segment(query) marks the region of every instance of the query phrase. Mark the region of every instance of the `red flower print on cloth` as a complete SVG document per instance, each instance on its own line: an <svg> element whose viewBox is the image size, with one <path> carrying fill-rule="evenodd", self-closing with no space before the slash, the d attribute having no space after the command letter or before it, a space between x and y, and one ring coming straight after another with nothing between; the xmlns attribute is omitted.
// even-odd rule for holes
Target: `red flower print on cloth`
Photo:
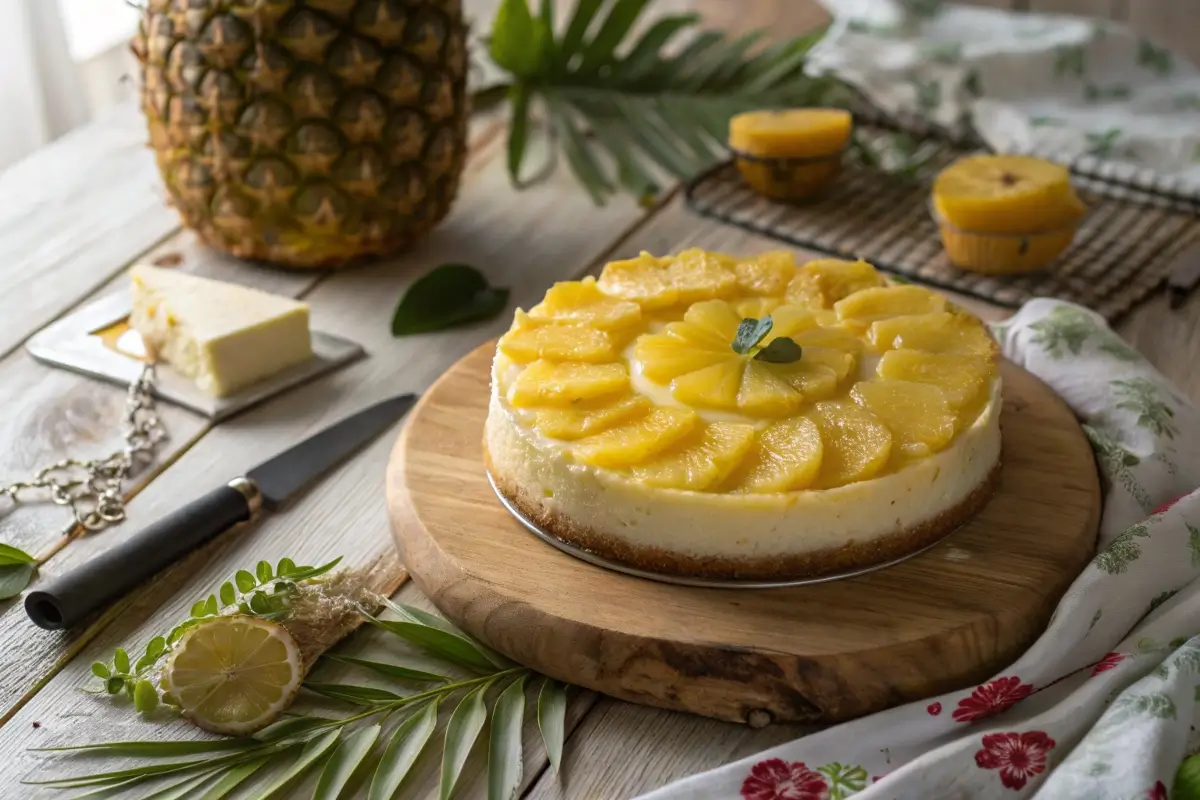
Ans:
<svg viewBox="0 0 1200 800"><path fill-rule="evenodd" d="M1166 511L1181 500L1188 495L1182 495L1160 506L1153 511L1151 515L1156 515Z"/></svg>
<svg viewBox="0 0 1200 800"><path fill-rule="evenodd" d="M1149 800L1168 800L1168 794L1166 785L1161 780L1156 782L1155 786L1145 792L1145 797Z"/></svg>
<svg viewBox="0 0 1200 800"><path fill-rule="evenodd" d="M986 718L1003 712L1032 693L1034 686L1022 682L1017 676L997 678L976 688L970 696L960 701L953 714L954 720L960 722L970 722Z"/></svg>
<svg viewBox="0 0 1200 800"><path fill-rule="evenodd" d="M810 769L802 762L789 763L781 759L775 758L763 761L754 765L741 787L741 796L746 800L828 800L828 787L825 777L819 773Z"/></svg>
<svg viewBox="0 0 1200 800"><path fill-rule="evenodd" d="M975 753L975 763L982 769L999 769L1002 785L1009 789L1021 790L1029 779L1045 771L1047 752L1055 747L1056 742L1040 730L1021 733L1016 732L989 734L982 737L982 749Z"/></svg>
<svg viewBox="0 0 1200 800"><path fill-rule="evenodd" d="M939 702L934 702L927 706L927 713L933 716L941 715L942 710L942 704Z"/></svg>
<svg viewBox="0 0 1200 800"><path fill-rule="evenodd" d="M1106 671L1113 669L1121 663L1126 658L1126 654L1114 652L1110 652L1103 657L1094 667L1091 673L1094 676Z"/></svg>

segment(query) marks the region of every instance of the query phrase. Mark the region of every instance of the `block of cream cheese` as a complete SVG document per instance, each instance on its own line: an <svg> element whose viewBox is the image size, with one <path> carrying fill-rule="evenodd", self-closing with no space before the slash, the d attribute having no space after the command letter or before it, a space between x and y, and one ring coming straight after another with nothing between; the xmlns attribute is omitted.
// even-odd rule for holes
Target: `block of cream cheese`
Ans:
<svg viewBox="0 0 1200 800"><path fill-rule="evenodd" d="M139 265L132 269L132 310L129 323L140 334L150 355L194 380L201 389L214 397L224 397L313 357L307 304L242 286L193 276L176 270Z"/></svg>

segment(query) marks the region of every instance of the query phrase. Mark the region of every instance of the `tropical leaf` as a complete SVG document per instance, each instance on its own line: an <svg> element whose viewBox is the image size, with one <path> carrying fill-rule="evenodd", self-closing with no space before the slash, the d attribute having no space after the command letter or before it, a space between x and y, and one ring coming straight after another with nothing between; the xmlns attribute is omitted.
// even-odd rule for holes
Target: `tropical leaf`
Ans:
<svg viewBox="0 0 1200 800"><path fill-rule="evenodd" d="M373 687L333 683L304 682L304 688L329 698L359 705L369 706L380 705L397 701L403 699L401 695L387 690Z"/></svg>
<svg viewBox="0 0 1200 800"><path fill-rule="evenodd" d="M417 682L445 682L451 680L446 676L393 664L354 657L329 654L324 657L331 661L362 667L394 679Z"/></svg>
<svg viewBox="0 0 1200 800"><path fill-rule="evenodd" d="M369 614L364 614L367 621L402 638L434 655L458 665L476 670L491 671L495 667L473 642L461 636L417 622L402 620L381 620Z"/></svg>
<svg viewBox="0 0 1200 800"><path fill-rule="evenodd" d="M566 690L564 686L550 678L546 678L539 694L538 703L538 726L546 748L548 758L555 771L561 774L561 765L565 736Z"/></svg>
<svg viewBox="0 0 1200 800"><path fill-rule="evenodd" d="M378 765L368 793L368 800L390 800L433 734L436 727L438 702L428 703L398 726Z"/></svg>
<svg viewBox="0 0 1200 800"><path fill-rule="evenodd" d="M478 687L466 695L452 714L447 724L439 786L439 800L449 800L469 754L477 739L487 719L487 711L484 699L485 692L490 687L490 682Z"/></svg>
<svg viewBox="0 0 1200 800"><path fill-rule="evenodd" d="M197 800L221 800L234 790L271 759L264 757L239 764L226 771L215 784L207 789Z"/></svg>
<svg viewBox="0 0 1200 800"><path fill-rule="evenodd" d="M515 797L521 781L523 765L522 735L525 705L526 701L524 692L525 676L521 675L502 692L496 702L492 714L488 761L488 800L510 800Z"/></svg>
<svg viewBox="0 0 1200 800"><path fill-rule="evenodd" d="M768 48L759 47L766 31L751 31L734 39L716 31L699 32L681 49L673 44L695 30L701 20L695 14L667 15L639 27L650 0L579 0L560 35L555 36L552 3L545 0L535 18L526 0L505 0L499 6L490 41L492 59L511 74L508 93L513 108L509 133L508 166L514 185L523 186L522 173L535 99L544 100L548 129L571 170L598 205L621 189L643 199L658 186L650 176L664 173L687 179L724 157L729 118L744 110L817 103L826 99L833 81L808 77L803 71L808 52L823 32L797 37Z"/></svg>
<svg viewBox="0 0 1200 800"><path fill-rule="evenodd" d="M310 741L301 752L293 764L261 793L256 795L257 800L269 800L274 797L282 797L292 784L316 765L336 744L342 731L334 729Z"/></svg>
<svg viewBox="0 0 1200 800"><path fill-rule="evenodd" d="M381 728L379 723L361 728L348 736L340 743L327 762L314 792L313 800L336 800L371 749L380 734Z"/></svg>

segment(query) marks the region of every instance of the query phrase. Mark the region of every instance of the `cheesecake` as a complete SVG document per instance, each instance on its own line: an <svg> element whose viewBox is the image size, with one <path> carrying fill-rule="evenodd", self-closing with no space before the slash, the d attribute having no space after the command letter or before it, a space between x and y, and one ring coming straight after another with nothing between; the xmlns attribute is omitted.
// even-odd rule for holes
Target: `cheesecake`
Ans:
<svg viewBox="0 0 1200 800"><path fill-rule="evenodd" d="M288 368L305 362L313 357L307 304L242 286L193 276L176 270L140 265L132 269L132 308L128 324L140 334L150 359L166 362L174 370L192 379L202 391L217 398L232 395Z"/></svg>
<svg viewBox="0 0 1200 800"><path fill-rule="evenodd" d="M889 283L868 263L823 259L798 266L790 252L772 252L744 258L692 249L669 257L640 256L606 265L599 278L557 283L529 311L520 310L496 347L484 443L485 465L498 492L525 516L562 541L630 567L673 576L785 581L845 573L903 558L934 543L977 513L989 499L999 477L1001 390L997 348L980 320L923 287Z"/></svg>

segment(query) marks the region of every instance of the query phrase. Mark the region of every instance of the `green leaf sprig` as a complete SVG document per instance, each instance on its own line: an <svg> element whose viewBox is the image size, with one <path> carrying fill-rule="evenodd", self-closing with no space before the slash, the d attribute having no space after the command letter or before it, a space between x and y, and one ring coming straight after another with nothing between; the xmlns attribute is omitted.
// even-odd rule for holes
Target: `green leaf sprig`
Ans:
<svg viewBox="0 0 1200 800"><path fill-rule="evenodd" d="M0 542L0 600L6 599L16 596L28 586L37 567L37 561L34 557L15 547Z"/></svg>
<svg viewBox="0 0 1200 800"><path fill-rule="evenodd" d="M464 264L443 264L412 283L399 302L392 319L392 332L395 337L437 331L462 324L489 319L503 311L507 305L510 293L508 288L493 287L479 270Z"/></svg>
<svg viewBox="0 0 1200 800"><path fill-rule="evenodd" d="M540 0L536 17L527 0L502 0L493 24L489 43L491 59L510 74L510 81L480 89L479 98L493 98L502 90L507 92L512 113L508 142L508 168L514 184L520 187L535 111L575 176L598 205L621 189L644 201L658 194L658 173L686 179L725 158L729 119L741 111L823 103L839 86L834 80L805 76L804 65L809 50L821 37L823 30L764 48L757 47L766 31L755 31L734 39L714 30L701 32L679 49L671 45L695 30L701 19L696 14L666 15L649 25L639 37L630 35L650 3L646 0L578 0L565 26L556 31L553 0Z"/></svg>
<svg viewBox="0 0 1200 800"><path fill-rule="evenodd" d="M349 665L392 680L389 690L343 683L305 681L305 689L349 706L347 715L336 718L307 714L284 717L251 737L193 741L115 741L38 750L122 759L122 768L28 782L109 797L220 798L245 785L255 798L295 797L297 784L315 774L314 800L329 800L341 796L364 796L369 800L391 800L431 742L438 741L441 752L439 799L448 800L459 783L467 756L488 728L486 785L488 800L511 800L522 780L522 741L526 691L537 693L537 724L554 771L561 770L567 702L566 686L507 660L440 617L410 606L379 598L390 615L386 618L360 610L370 626L415 647L444 666L435 672L400 664L327 653L325 661ZM298 567L284 559L272 574L261 562L252 575L256 586L241 590L250 572L239 572L232 583L242 598L273 583L325 567ZM124 650L119 650L108 670L110 678L138 674ZM202 620L228 590L222 590L192 607ZM169 648L169 635L153 640L140 664L158 647ZM449 719L438 734L438 711L449 708ZM129 768L125 758L150 759Z"/></svg>
<svg viewBox="0 0 1200 800"><path fill-rule="evenodd" d="M799 360L802 355L802 348L793 340L787 337L777 337L765 346L759 346L764 338L771 332L773 325L772 317L768 316L762 319L744 318L738 326L731 348L740 355L754 354L753 359L771 363L791 363Z"/></svg>
<svg viewBox="0 0 1200 800"><path fill-rule="evenodd" d="M104 692L115 695L124 692L140 712L153 712L159 704L159 694L151 678L153 668L188 630L203 621L223 613L237 613L273 620L286 616L291 596L300 582L318 577L332 570L340 562L340 558L319 566L297 566L290 557L281 559L273 570L270 562L258 561L254 573L239 569L232 580L223 582L217 594L212 594L192 606L189 617L176 625L164 636L155 636L146 645L143 655L131 664L130 655L119 647L109 663L95 661L91 666L91 673L104 682Z"/></svg>

